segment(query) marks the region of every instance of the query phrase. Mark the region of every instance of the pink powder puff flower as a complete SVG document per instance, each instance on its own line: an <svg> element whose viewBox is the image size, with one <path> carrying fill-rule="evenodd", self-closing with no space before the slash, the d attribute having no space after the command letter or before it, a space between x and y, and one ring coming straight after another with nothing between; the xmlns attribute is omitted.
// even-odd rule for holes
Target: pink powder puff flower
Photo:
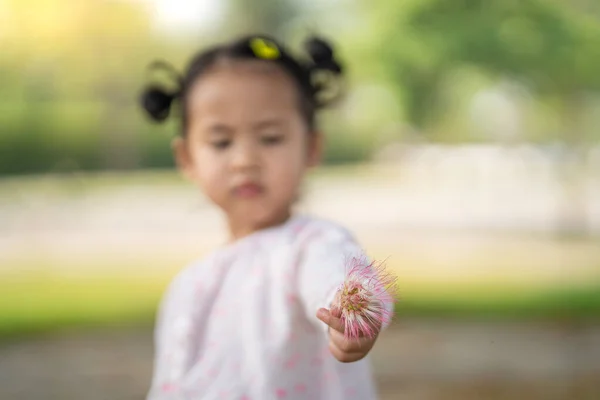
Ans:
<svg viewBox="0 0 600 400"><path fill-rule="evenodd" d="M396 277L387 272L383 262L375 262L368 263L365 259L353 258L347 262L347 273L346 278L339 288L331 305L331 312L342 320L345 328L344 335L347 340L354 340L362 336L373 338L383 325L388 325L393 315L393 305L397 295Z"/></svg>

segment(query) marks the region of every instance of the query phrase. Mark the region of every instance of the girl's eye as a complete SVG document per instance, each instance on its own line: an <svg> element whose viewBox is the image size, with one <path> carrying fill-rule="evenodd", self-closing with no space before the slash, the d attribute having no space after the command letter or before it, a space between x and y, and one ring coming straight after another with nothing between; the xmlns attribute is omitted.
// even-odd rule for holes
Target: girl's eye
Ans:
<svg viewBox="0 0 600 400"><path fill-rule="evenodd" d="M231 142L231 141L227 139L222 139L224 140L213 141L211 144L213 147L220 150L225 149L230 146Z"/></svg>
<svg viewBox="0 0 600 400"><path fill-rule="evenodd" d="M285 138L281 135L268 135L261 137L261 142L266 145L275 145L281 143L284 139Z"/></svg>

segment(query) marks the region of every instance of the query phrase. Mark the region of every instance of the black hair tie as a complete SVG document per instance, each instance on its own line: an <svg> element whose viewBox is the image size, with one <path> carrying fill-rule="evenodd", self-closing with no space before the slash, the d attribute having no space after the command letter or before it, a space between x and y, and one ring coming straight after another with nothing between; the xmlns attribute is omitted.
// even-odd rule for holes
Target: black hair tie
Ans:
<svg viewBox="0 0 600 400"><path fill-rule="evenodd" d="M333 48L328 43L321 39L316 37L311 37L306 43L305 47L313 62L312 68L316 70L326 70L337 74L341 74L342 68L340 64L335 60Z"/></svg>
<svg viewBox="0 0 600 400"><path fill-rule="evenodd" d="M332 47L324 40L316 37L311 37L305 43L305 48L313 63L308 68L311 78L311 82L315 104L319 107L325 107L333 103L343 95L343 83L341 77L342 71L342 67L335 58L335 54Z"/></svg>
<svg viewBox="0 0 600 400"><path fill-rule="evenodd" d="M170 113L170 109L175 96L171 93L166 92L162 88L155 86L147 88L142 94L140 101L142 106L147 113L154 121L159 122L166 120Z"/></svg>
<svg viewBox="0 0 600 400"><path fill-rule="evenodd" d="M152 85L147 87L140 96L140 103L142 107L146 112L150 118L156 122L162 122L168 118L173 101L180 95L182 84L182 79L175 69L169 64L163 61L155 61L148 66L149 70L162 70L168 73L177 84L177 89L170 91L158 85Z"/></svg>

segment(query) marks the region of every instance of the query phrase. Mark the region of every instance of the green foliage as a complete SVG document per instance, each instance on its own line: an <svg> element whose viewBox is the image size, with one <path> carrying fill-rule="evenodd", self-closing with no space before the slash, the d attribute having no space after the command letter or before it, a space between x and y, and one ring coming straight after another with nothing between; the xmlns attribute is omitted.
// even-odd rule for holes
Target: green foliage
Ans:
<svg viewBox="0 0 600 400"><path fill-rule="evenodd" d="M302 12L298 3L290 0L260 0L251 2L239 0L234 0L230 2L229 13L227 20L229 21L228 31L232 34L265 33L280 36L285 33L285 25Z"/></svg>
<svg viewBox="0 0 600 400"><path fill-rule="evenodd" d="M164 279L141 278L103 277L73 278L63 278L38 273L36 277L22 278L5 278L0 285L3 292L0 303L0 340L26 334L42 333L70 327L92 327L129 324L151 324L161 294L166 284Z"/></svg>
<svg viewBox="0 0 600 400"><path fill-rule="evenodd" d="M447 75L464 66L473 66L493 76L503 76L523 82L540 95L559 95L566 102L586 91L600 91L600 74L596 73L600 61L600 25L596 19L574 11L568 4L536 0L416 0L399 2L384 0L378 2L371 15L374 34L370 54L366 60L384 64L388 80L396 86L396 91L403 94L405 113L410 123L423 130L444 110L440 103L440 89Z"/></svg>
<svg viewBox="0 0 600 400"><path fill-rule="evenodd" d="M485 318L539 318L561 320L597 320L600 307L600 287L593 285L586 287L557 289L540 292L535 292L519 296L489 297L475 301L462 298L443 297L433 298L406 299L398 304L396 308L396 314L404 317L412 315L417 316Z"/></svg>
<svg viewBox="0 0 600 400"><path fill-rule="evenodd" d="M32 172L43 170L54 170L68 164L75 164L83 168L89 168L98 164L97 150L99 134L93 131L94 126L98 126L100 115L97 104L73 103L69 104L53 103L30 104L10 113L2 113L5 117L2 122L3 128L0 150L0 171L5 173Z"/></svg>
<svg viewBox="0 0 600 400"><path fill-rule="evenodd" d="M572 12L565 6L560 7L541 0L509 1L502 0L450 1L437 0L426 4L412 15L410 24L427 45L439 51L441 57L450 62L474 64L498 74L507 74L527 81L536 89L553 93L562 93L574 90L600 89L600 77L592 70L600 61L600 26L588 23L583 17Z"/></svg>
<svg viewBox="0 0 600 400"><path fill-rule="evenodd" d="M583 127L595 127L599 106L594 94L600 90L600 14L593 2L537 0L383 0L343 4L341 11L325 4L311 5L288 1L263 0L251 3L231 1L225 24L212 40L222 40L235 34L261 31L296 40L314 30L336 40L341 56L347 63L351 90L372 85L385 88L387 94L378 101L370 101L328 123L325 129L329 143L325 159L328 164L366 160L377 144L377 135L389 126L407 121L413 128L428 133L430 139L457 143L469 139L462 113L470 96L483 86L505 77L525 84L535 96L535 120L543 122L548 115L559 114L561 126L549 130L540 125L526 139L555 140L554 132L564 132L562 140L576 130L582 139L597 137L597 129L585 133ZM60 0L8 0L5 11L14 24L3 25L0 34L0 88L0 175L75 169L91 170L173 166L168 136L177 130L176 126L154 127L141 117L135 99L146 80L145 67L151 60L164 57L180 67L209 40L194 38L179 42L155 35L147 9L138 2L91 0L77 4ZM460 84L448 84L461 71L471 71Z"/></svg>

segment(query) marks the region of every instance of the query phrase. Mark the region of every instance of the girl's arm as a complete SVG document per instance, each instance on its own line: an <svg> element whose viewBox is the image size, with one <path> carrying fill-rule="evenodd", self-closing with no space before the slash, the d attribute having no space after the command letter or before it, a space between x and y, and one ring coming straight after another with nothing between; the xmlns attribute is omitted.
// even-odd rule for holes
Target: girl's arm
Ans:
<svg viewBox="0 0 600 400"><path fill-rule="evenodd" d="M332 231L315 237L305 244L301 252L298 275L299 279L299 293L305 307L306 317L318 327L329 333L330 347L332 354L342 362L356 361L366 356L375 342L380 331L389 325L393 310L395 290L393 277L386 275L380 266L371 263L355 240L345 231Z"/></svg>

